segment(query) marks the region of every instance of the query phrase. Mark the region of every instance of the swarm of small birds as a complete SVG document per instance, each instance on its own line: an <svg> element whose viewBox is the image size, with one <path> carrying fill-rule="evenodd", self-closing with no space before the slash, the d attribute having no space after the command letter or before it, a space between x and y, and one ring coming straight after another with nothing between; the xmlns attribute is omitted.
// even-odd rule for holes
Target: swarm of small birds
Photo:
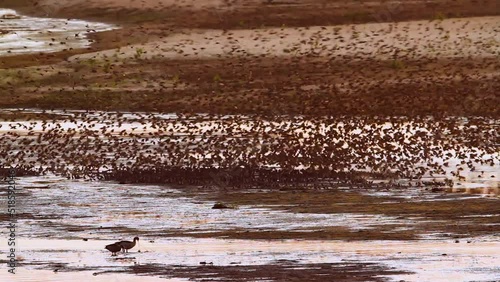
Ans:
<svg viewBox="0 0 500 282"><path fill-rule="evenodd" d="M168 183L196 185L213 185L221 187L284 187L304 183L312 186L331 187L348 184L360 187L374 185L374 179L409 180L405 185L421 185L423 176L430 177L443 185L452 178L465 179L463 172L473 171L482 166L498 166L499 123L486 118L458 118L358 117L335 117L277 116L271 117L232 115L188 115L66 111L53 111L54 120L14 121L2 123L0 142L0 152L4 167L14 166L21 171L39 174L53 173L73 178L99 179L145 183ZM485 178L493 176L486 173Z"/></svg>

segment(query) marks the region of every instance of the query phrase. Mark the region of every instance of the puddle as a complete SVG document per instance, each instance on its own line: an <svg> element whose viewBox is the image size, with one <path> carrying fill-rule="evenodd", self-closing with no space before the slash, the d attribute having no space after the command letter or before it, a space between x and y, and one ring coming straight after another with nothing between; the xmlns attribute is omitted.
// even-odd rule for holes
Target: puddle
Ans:
<svg viewBox="0 0 500 282"><path fill-rule="evenodd" d="M0 9L0 55L12 55L25 53L42 52L55 52L73 48L73 49L84 48L90 45L91 41L85 35L93 32L99 32L114 29L117 27L107 24L77 20L42 18L19 15L14 10L6 9ZM13 19L1 19L6 15L14 15Z"/></svg>

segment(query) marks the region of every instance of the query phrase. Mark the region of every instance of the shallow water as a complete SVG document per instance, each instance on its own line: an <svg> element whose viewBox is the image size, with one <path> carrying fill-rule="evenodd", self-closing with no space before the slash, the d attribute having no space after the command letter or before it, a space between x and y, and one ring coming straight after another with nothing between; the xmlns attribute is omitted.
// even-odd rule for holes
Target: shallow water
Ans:
<svg viewBox="0 0 500 282"><path fill-rule="evenodd" d="M107 278L127 277L119 273L119 276L100 274L101 271L125 269L129 266L154 263L159 263L166 266L199 266L201 262L212 263L216 266L273 264L282 261L295 261L297 265L310 263L375 262L399 270L410 271L410 274L390 276L390 280L421 281L465 281L494 280L499 278L500 268L496 263L500 258L500 244L493 238L476 240L471 243L458 243L438 241L359 241L355 242L335 241L284 240L276 241L231 240L215 239L195 239L173 238L168 240L161 240L154 242L141 242L135 251L125 254L119 254L117 258L111 257L103 247L108 241L100 241L25 239L20 241L22 263L35 263L35 265L20 268L19 272L27 271L26 280L22 278L14 281L34 281L29 278L38 271L33 269L58 269L58 273L43 271L38 281L63 281L65 271L91 268L92 272L77 273L77 277L91 277L91 273L96 275L93 281L103 281L101 275ZM137 277L129 277L127 281L156 281ZM58 263L68 263L64 266L58 266ZM5 277L6 273L1 273L0 278ZM38 262L49 266L37 265ZM1 241L3 247L5 242Z"/></svg>
<svg viewBox="0 0 500 282"><path fill-rule="evenodd" d="M0 41L0 55L11 55L36 52L55 52L70 48L75 49L88 47L91 42L86 35L93 32L99 32L118 28L115 26L101 23L82 21L84 20L74 20L32 17L21 15L19 19L1 19L2 16L8 14L17 15L16 11L8 9L0 9Z"/></svg>
<svg viewBox="0 0 500 282"><path fill-rule="evenodd" d="M325 214L297 213L275 210L265 206L239 206L234 209L217 210L212 208L215 202L205 202L183 196L180 191L163 186L147 185L123 185L111 182L69 180L53 176L43 177L21 177L17 182L19 193L17 206L18 212L36 215L37 218L19 220L18 235L27 238L71 238L116 239L116 232L133 234L148 230L147 236L154 238L182 232L186 234L207 233L228 230L285 231L306 231L313 229L341 226L353 230L370 229L380 225L391 226L412 226L415 222L390 216L349 213ZM5 193L1 193L1 203L6 205ZM1 229L0 234L5 235L5 231Z"/></svg>

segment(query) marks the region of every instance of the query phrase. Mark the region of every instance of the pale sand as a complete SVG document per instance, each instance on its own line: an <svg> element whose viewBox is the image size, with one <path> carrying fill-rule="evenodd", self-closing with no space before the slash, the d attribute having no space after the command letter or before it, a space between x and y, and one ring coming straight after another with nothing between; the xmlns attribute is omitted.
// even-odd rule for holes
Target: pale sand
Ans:
<svg viewBox="0 0 500 282"><path fill-rule="evenodd" d="M266 55L273 56L302 56L349 57L387 59L418 59L424 57L438 58L449 57L500 57L500 17L496 16L435 21L413 21L397 23L379 23L318 27L290 28L272 28L248 30L233 30L225 32L221 30L191 30L178 33L160 40L138 45L75 56L69 59L74 61L83 59L112 57L125 59L132 58L139 53L141 58L151 58L155 57L192 59Z"/></svg>

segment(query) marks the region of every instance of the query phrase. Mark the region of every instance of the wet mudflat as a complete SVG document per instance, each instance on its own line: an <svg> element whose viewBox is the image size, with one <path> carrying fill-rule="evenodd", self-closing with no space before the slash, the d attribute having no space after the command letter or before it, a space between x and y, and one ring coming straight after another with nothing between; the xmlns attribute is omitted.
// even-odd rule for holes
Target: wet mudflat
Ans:
<svg viewBox="0 0 500 282"><path fill-rule="evenodd" d="M378 196L368 189L362 192L350 191L284 191L280 192L249 190L220 193L186 188L174 189L164 185L138 185L96 181L70 180L52 176L41 177L21 177L18 183L20 190L18 204L21 211L19 235L26 238L95 239L119 239L126 234L131 237L135 234L147 235L153 237L194 237L251 238L257 234L266 234L271 239L292 238L321 239L320 233L330 234L331 239L408 239L429 238L435 233L448 237L451 229L441 223L454 220L454 225L468 224L470 234L456 232L456 238L478 235L492 235L498 227L498 214L494 214L498 199L486 198L482 195L446 194L428 192L406 199L395 196ZM229 209L212 209L217 202L227 203ZM452 209L454 204L459 208Z"/></svg>
<svg viewBox="0 0 500 282"><path fill-rule="evenodd" d="M205 281L209 279L228 281L243 279L247 281L286 281L295 277L299 278L310 277L311 281L325 281L322 279L336 277L342 281L382 281L392 279L410 281L447 281L451 276L457 281L481 280L495 278L498 267L494 265L498 255L499 245L490 239L478 240L471 243L463 243L428 241L414 242L378 241L366 242L287 240L281 241L215 240L213 239L173 239L144 243L135 252L113 258L104 256L98 247L107 241L97 241L27 240L24 245L31 250L24 256L28 267L56 270L52 277L74 271L80 276L98 280L113 274L133 274L158 276L169 279L176 277Z"/></svg>
<svg viewBox="0 0 500 282"><path fill-rule="evenodd" d="M499 267L494 263L499 259L497 199L478 195L435 193L418 188L422 192L406 200L399 191L378 196L375 190L353 191L281 191L279 195L270 191L232 191L224 193L208 193L202 188L174 188L164 185L121 184L114 182L71 180L51 175L39 177L22 177L18 178L19 194L19 264L17 281L33 281L33 274L41 281L63 281L72 274L89 281L100 281L112 279L119 281L154 281L159 278L174 281L189 279L197 281L233 281L243 279L247 281L290 281L291 277L306 277L312 281L335 277L341 281L383 281L387 280L424 281L446 281L453 276L455 281L487 280L496 279ZM104 246L118 240L130 238L140 236L140 243L129 253L111 257ZM455 215L439 211L450 202L466 211ZM211 209L218 200L230 205L230 209ZM446 226L458 226L469 229L464 233ZM435 214L435 218L420 210L424 208ZM405 212L405 203L412 213ZM318 202L319 197L327 202ZM343 204L335 203L334 198Z"/></svg>

